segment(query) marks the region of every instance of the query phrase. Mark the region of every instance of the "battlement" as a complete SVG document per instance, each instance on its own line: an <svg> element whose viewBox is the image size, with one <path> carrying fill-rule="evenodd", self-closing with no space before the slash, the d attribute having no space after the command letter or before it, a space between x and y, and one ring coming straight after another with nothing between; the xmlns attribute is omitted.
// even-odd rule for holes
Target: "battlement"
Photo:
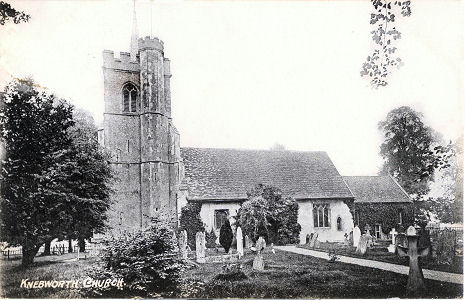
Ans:
<svg viewBox="0 0 465 300"><path fill-rule="evenodd" d="M120 52L120 58L115 58L114 55L114 51L108 50L104 50L103 53L103 67L105 68L114 69L133 72L139 72L140 68L139 63L138 61L131 61L130 54L131 53L125 52Z"/></svg>
<svg viewBox="0 0 465 300"><path fill-rule="evenodd" d="M156 37L151 38L148 36L144 37L146 38L140 38L138 41L138 45L139 51L142 51L148 49L154 49L163 52L164 46L163 41L162 41Z"/></svg>

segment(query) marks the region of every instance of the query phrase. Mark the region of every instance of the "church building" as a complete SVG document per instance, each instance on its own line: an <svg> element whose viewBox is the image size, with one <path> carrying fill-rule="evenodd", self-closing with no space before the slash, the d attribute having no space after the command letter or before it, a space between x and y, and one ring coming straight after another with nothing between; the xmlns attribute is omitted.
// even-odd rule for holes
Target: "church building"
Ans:
<svg viewBox="0 0 465 300"><path fill-rule="evenodd" d="M345 177L341 176L329 157L325 152L276 151L198 148L180 148L180 136L173 123L171 115L170 70L170 60L165 56L163 42L155 37L137 38L135 11L130 52L122 52L116 58L113 51L103 50L104 98L105 105L103 129L99 131L99 142L111 153L110 163L115 171L117 179L114 186L113 201L109 217L109 224L114 233L130 232L148 226L151 218L156 216L177 225L181 208L190 201L201 203L201 217L208 231L212 229L218 232L225 219L233 220L242 202L247 200L246 192L258 184L272 185L282 191L284 197L290 196L297 200L299 206L298 221L301 226L300 241L304 242L307 234L318 233L320 241L341 241L355 228L353 215L357 215L356 224L360 223L361 218L355 211L362 211L368 202L395 202L396 217L403 215L403 206L412 204L409 197L392 178L369 179ZM382 220L375 220L373 227L384 224Z"/></svg>

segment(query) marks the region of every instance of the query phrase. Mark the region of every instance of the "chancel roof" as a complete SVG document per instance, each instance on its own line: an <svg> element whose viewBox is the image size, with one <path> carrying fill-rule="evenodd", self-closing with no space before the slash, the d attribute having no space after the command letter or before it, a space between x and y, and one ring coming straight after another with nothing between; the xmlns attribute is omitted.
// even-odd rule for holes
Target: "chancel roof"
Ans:
<svg viewBox="0 0 465 300"><path fill-rule="evenodd" d="M343 176L344 179L355 197L355 203L381 203L404 202L412 202L412 200L399 184L390 176Z"/></svg>
<svg viewBox="0 0 465 300"><path fill-rule="evenodd" d="M256 150L221 149L207 148L181 148L181 155L184 162L185 176L182 185L188 192L188 200L213 200L220 201L236 199L245 199L247 191L257 184L265 184L274 186L282 190L284 196L291 196L297 199L354 198L341 176L325 152L311 152Z"/></svg>

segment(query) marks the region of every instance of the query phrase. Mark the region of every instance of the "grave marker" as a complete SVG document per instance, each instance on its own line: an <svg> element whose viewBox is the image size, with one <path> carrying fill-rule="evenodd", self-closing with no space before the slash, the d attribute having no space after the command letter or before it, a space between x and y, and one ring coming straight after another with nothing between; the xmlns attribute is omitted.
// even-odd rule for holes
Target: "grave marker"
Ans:
<svg viewBox="0 0 465 300"><path fill-rule="evenodd" d="M361 235L361 232L358 226L355 226L354 230L353 231L353 246L356 247L358 246Z"/></svg>
<svg viewBox="0 0 465 300"><path fill-rule="evenodd" d="M205 234L204 232L197 232L196 237L196 261L199 263L205 263L205 249L206 245Z"/></svg>
<svg viewBox="0 0 465 300"><path fill-rule="evenodd" d="M240 258L244 255L243 244L243 237L241 227L239 227L238 226L236 235L237 245L237 251L239 255L239 259Z"/></svg>
<svg viewBox="0 0 465 300"><path fill-rule="evenodd" d="M179 241L179 247L182 259L186 259L188 258L188 254L187 247L188 247L187 240L187 233L184 229L182 232L181 230Z"/></svg>
<svg viewBox="0 0 465 300"><path fill-rule="evenodd" d="M372 241L372 236L368 234L363 234L360 238L356 251L357 254L364 255L366 254L368 248Z"/></svg>
<svg viewBox="0 0 465 300"><path fill-rule="evenodd" d="M246 249L250 249L252 245L252 242L248 235L246 235L245 238L245 247Z"/></svg>
<svg viewBox="0 0 465 300"><path fill-rule="evenodd" d="M395 238L398 233L395 229L396 228L392 228L392 229L389 234L390 234L392 238L392 242L388 247L388 252L393 253L395 253L396 248L395 243Z"/></svg>
<svg viewBox="0 0 465 300"><path fill-rule="evenodd" d="M265 248L266 247L266 243L263 237L259 237L259 238L256 243L256 255L253 261L253 269L259 271L263 271L264 269L264 262L263 257L261 253Z"/></svg>
<svg viewBox="0 0 465 300"><path fill-rule="evenodd" d="M426 256L429 254L429 247L418 247L418 236L416 233L416 229L411 225L407 230L406 235L408 243L408 247L397 246L398 255L402 257L409 256L409 274L407 286L407 297L415 297L415 298L423 296L426 289L424 282L424 278L422 270L419 264L418 258Z"/></svg>

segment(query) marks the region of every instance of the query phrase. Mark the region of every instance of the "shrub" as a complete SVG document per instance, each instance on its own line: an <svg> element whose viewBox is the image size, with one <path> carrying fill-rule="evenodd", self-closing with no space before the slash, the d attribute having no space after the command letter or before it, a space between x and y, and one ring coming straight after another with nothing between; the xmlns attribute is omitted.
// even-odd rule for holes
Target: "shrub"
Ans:
<svg viewBox="0 0 465 300"><path fill-rule="evenodd" d="M215 232L213 228L212 227L211 231L206 233L206 246L209 248L215 248L217 244L216 245L216 241L217 237Z"/></svg>
<svg viewBox="0 0 465 300"><path fill-rule="evenodd" d="M298 223L298 205L295 199L288 197L284 198L281 191L277 188L271 186L267 186L259 184L247 193L250 200L243 202L238 212L237 217L238 226L242 228L244 233L256 241L260 235L268 242L272 242L276 244L298 243L301 227Z"/></svg>
<svg viewBox="0 0 465 300"><path fill-rule="evenodd" d="M220 236L219 240L226 253L228 253L232 243L233 237L233 233L230 224L229 220L226 220L220 229Z"/></svg>
<svg viewBox="0 0 465 300"><path fill-rule="evenodd" d="M228 265L223 265L223 272L215 276L216 281L217 280L224 281L237 281L244 280L248 278L246 274L242 271L242 266L237 264L226 264Z"/></svg>
<svg viewBox="0 0 465 300"><path fill-rule="evenodd" d="M179 230L186 230L187 234L188 245L191 249L195 249L196 245L196 232L205 232L205 227L200 216L201 207L201 203L195 202L188 202L181 210L181 215L179 220L180 224Z"/></svg>
<svg viewBox="0 0 465 300"><path fill-rule="evenodd" d="M172 292L176 287L179 282L181 273L186 267L185 262L178 257L177 241L173 240L173 232L168 225L163 223L154 218L150 227L133 234L124 234L117 237L113 237L106 241L106 246L102 254L102 267L94 272L93 277L100 279L113 278L122 278L125 285L122 292L127 296L152 297ZM104 295L114 294L115 291L109 290L100 290L99 293Z"/></svg>

